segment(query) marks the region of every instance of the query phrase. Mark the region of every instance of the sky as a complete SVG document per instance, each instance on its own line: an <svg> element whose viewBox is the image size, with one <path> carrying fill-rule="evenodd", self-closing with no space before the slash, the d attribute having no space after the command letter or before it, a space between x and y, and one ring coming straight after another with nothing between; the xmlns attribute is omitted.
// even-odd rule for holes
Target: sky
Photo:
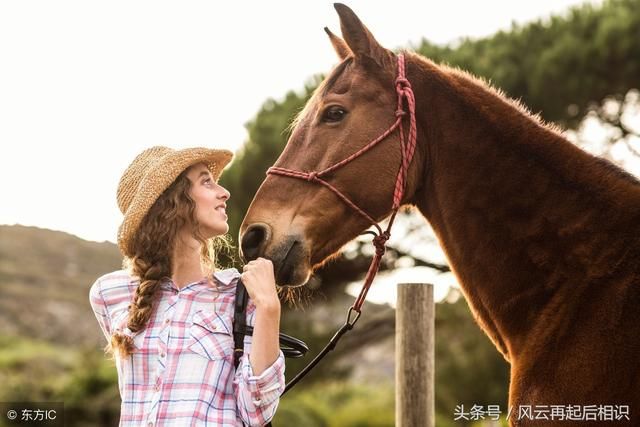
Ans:
<svg viewBox="0 0 640 427"><path fill-rule="evenodd" d="M5 1L0 3L0 224L20 224L65 231L89 240L114 242L122 216L116 205L116 188L122 172L139 151L157 144L178 148L201 146L238 150L247 139L245 126L268 98L280 99L290 90L299 90L316 74L328 72L338 61L323 29L325 25L339 34L339 20L330 1L243 1L225 2L203 1L58 1ZM416 45L424 38L439 44L454 43L462 37L482 38L512 25L561 13L584 0L559 0L517 1L489 0L407 1L381 2L356 0L347 2L383 46L393 48Z"/></svg>

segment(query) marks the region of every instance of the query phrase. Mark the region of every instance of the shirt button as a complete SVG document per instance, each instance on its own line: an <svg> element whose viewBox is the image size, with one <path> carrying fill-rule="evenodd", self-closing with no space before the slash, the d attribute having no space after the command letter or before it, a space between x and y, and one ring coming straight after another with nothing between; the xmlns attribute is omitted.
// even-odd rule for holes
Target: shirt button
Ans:
<svg viewBox="0 0 640 427"><path fill-rule="evenodd" d="M161 386L158 382L155 386L154 390L157 392L160 391Z"/></svg>
<svg viewBox="0 0 640 427"><path fill-rule="evenodd" d="M163 352L161 352L160 355L161 358L163 358L167 355Z"/></svg>
<svg viewBox="0 0 640 427"><path fill-rule="evenodd" d="M149 427L153 427L153 422L150 422L146 425Z"/></svg>
<svg viewBox="0 0 640 427"><path fill-rule="evenodd" d="M171 321L170 320L168 317L167 319L165 319L164 323L167 324Z"/></svg>

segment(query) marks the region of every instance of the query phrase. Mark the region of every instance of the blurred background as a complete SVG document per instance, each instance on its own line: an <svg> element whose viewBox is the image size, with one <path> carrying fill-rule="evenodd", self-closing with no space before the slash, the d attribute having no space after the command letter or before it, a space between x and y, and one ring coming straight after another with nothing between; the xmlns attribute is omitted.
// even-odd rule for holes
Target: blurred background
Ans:
<svg viewBox="0 0 640 427"><path fill-rule="evenodd" d="M113 241L121 216L115 204L115 189L122 171L141 149L158 144L177 148L200 145L233 149L237 156L220 181L232 194L227 206L234 245L241 219L266 172L286 143L289 123L337 60L322 28L326 25L338 33L339 23L330 2L242 2L222 6L211 3L126 2L60 2L2 2L0 10L0 144L0 401L64 401L68 426L117 426L120 401L115 367L101 352L106 343L88 303L88 289L98 276L120 268L121 258ZM451 1L444 3L398 1L392 4L355 1L348 3L383 45L392 49L410 48L438 62L460 67L486 79L564 130L570 141L639 175L640 167L640 0L601 1L475 2ZM457 405L497 405L507 413L508 365L476 325L428 225L417 212L405 209L397 220L388 252L357 327L320 366L281 401L274 426L392 426L394 422L394 327L396 282L427 282L436 285L436 426L499 425L504 422L453 420ZM318 272L283 313L282 331L306 340L312 351L305 359L286 362L289 379L318 352L343 321L373 254L367 238L350 243L341 256ZM222 256L224 266L239 266L234 250Z"/></svg>

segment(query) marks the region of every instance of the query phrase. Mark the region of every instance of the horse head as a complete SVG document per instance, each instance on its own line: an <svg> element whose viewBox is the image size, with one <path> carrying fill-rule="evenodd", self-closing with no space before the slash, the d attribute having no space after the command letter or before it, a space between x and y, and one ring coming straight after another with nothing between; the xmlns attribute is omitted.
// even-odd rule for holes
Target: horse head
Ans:
<svg viewBox="0 0 640 427"><path fill-rule="evenodd" d="M285 148L257 192L240 228L241 251L245 261L265 256L274 262L277 283L282 286L300 286L307 282L312 271L339 252L342 247L374 223L390 215L398 171L402 160L399 129L384 135L397 121L401 127L406 125L399 117L404 113L398 110L398 90L396 79L399 69L398 56L380 45L350 8L336 3L344 41L325 28L333 46L341 61L320 85L294 122L292 132ZM409 200L416 189L416 177L421 174L420 161L414 161L409 169L403 202ZM382 135L384 139L358 156L348 159ZM292 179L292 174L274 173L282 170L298 172L297 179ZM320 172L324 185L317 179ZM349 159L344 165L332 167Z"/></svg>

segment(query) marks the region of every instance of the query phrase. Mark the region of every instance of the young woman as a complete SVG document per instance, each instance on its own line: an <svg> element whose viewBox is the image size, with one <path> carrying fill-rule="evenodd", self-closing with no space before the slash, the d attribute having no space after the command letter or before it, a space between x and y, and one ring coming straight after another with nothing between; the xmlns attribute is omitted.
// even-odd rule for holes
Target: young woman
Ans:
<svg viewBox="0 0 640 427"><path fill-rule="evenodd" d="M225 208L230 193L216 182L232 155L230 151L201 148L175 150L165 147L153 147L140 153L123 173L117 191L117 201L124 218L118 232L118 245L124 257L126 269L107 274L99 278L90 288L90 303L108 343L105 350L115 356L122 402L120 426L261 426L271 421L284 388L284 358L278 342L280 311L271 261L259 258L244 266L242 275L235 269L215 270L215 248L228 230ZM250 298L247 310L247 324L254 326L253 337L245 337L245 351L238 368L234 369L232 324L236 284L241 276Z"/></svg>

